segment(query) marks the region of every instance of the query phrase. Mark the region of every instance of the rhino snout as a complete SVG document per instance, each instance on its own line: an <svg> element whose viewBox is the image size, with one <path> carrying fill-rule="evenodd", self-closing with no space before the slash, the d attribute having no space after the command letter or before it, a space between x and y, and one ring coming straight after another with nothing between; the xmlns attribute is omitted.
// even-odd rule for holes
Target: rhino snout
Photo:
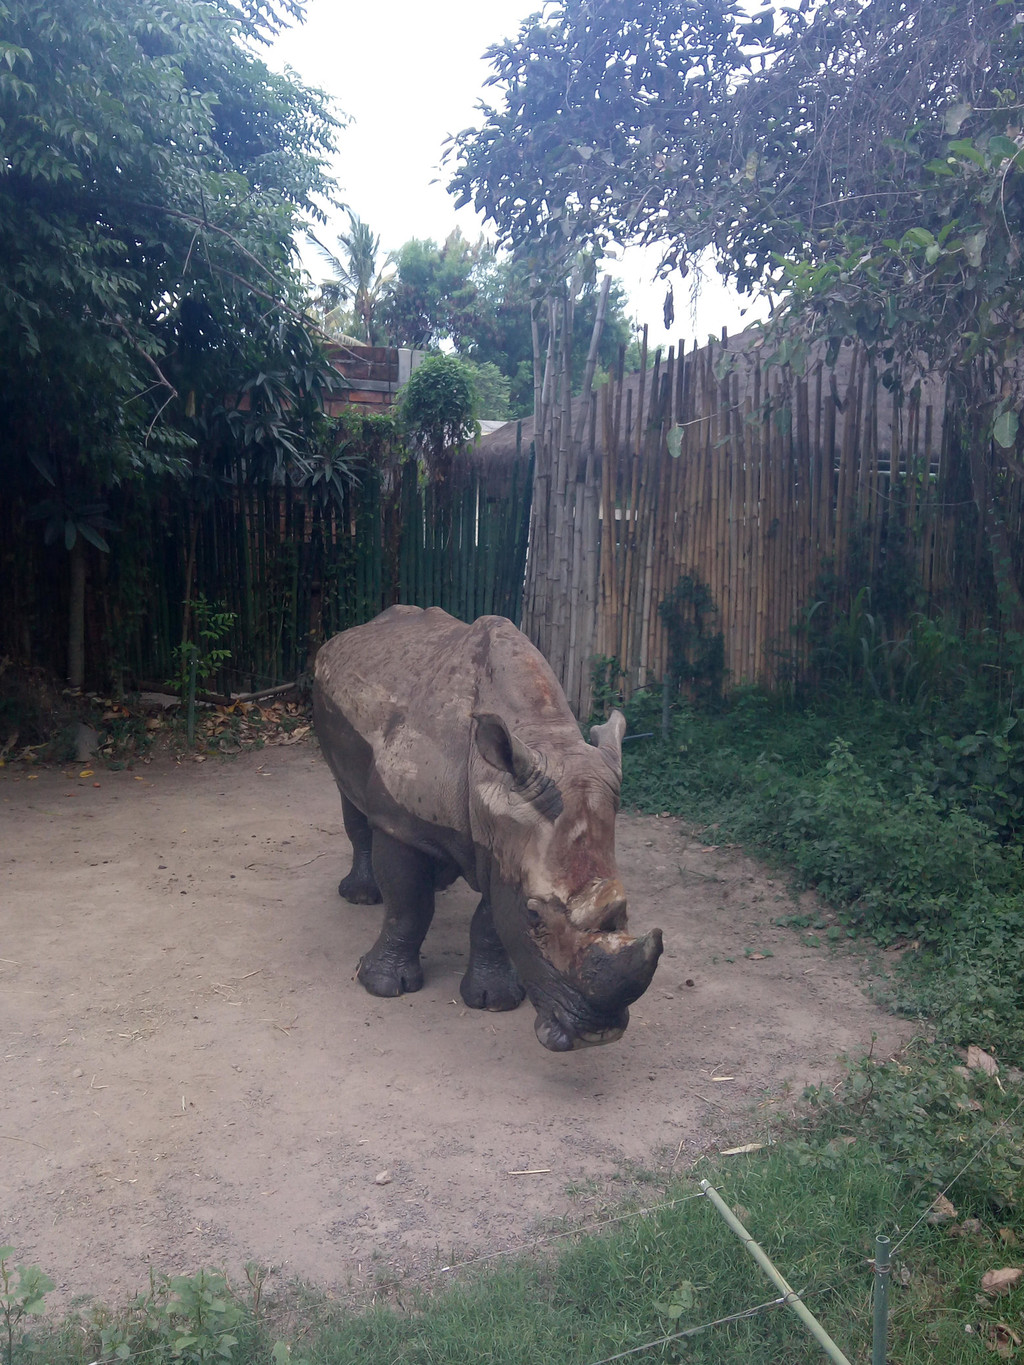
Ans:
<svg viewBox="0 0 1024 1365"><path fill-rule="evenodd" d="M542 1045L549 1050L559 1052L569 1051L613 1042L622 1037L628 1023L629 1015L626 1008L617 1021L605 1027L582 1030L569 1029L556 1015L538 1015L535 1024L535 1033Z"/></svg>
<svg viewBox="0 0 1024 1365"><path fill-rule="evenodd" d="M535 1031L541 1044L551 1051L567 1051L613 1042L623 1035L629 1020L629 1006L646 990L652 978L663 948L661 931L656 929L636 940L620 933L601 935L585 950L576 968L565 975L572 991L558 1001L534 999L538 1010Z"/></svg>

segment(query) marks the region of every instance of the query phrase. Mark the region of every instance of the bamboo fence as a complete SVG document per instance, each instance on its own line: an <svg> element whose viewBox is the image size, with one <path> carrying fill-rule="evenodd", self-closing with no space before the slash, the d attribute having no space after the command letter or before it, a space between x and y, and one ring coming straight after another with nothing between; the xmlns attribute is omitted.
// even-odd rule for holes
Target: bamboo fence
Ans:
<svg viewBox="0 0 1024 1365"><path fill-rule="evenodd" d="M660 606L687 580L709 592L724 657L725 686L757 684L773 689L808 676L812 660L808 619L816 603L827 599L841 612L863 588L900 574L911 586L902 621L889 614L888 629L909 628L913 611L944 612L962 629L1011 623L996 606L997 557L1011 567L1017 583L1024 575L1024 458L989 444L987 456L949 418L946 387L935 379L909 385L900 396L884 386L865 351L847 343L832 366L814 355L803 371L763 358L749 334L647 361L645 329L641 370L627 376L622 366L599 393L567 400L564 355L572 320L552 310L546 367L537 377L536 478L522 627L549 658L578 716L590 713L595 671L609 668L623 679L625 695L675 672ZM495 451L509 439L497 433Z"/></svg>
<svg viewBox="0 0 1024 1365"><path fill-rule="evenodd" d="M834 370L819 361L801 376L785 365L764 365L756 350L732 354L724 341L684 354L672 350L637 379L620 374L602 391L601 535L590 547L599 564L600 595L592 654L621 666L628 692L670 671L666 627L657 608L685 575L706 585L717 610L729 683L778 687L807 671L808 637L796 629L828 573L840 579L850 568L851 544L859 547L858 569L870 578L885 551L898 540L928 601L936 602L950 586L960 506L948 503L941 435L942 390L933 386L899 404L880 384L863 352L848 346ZM584 689L574 700L585 709L590 698Z"/></svg>
<svg viewBox="0 0 1024 1365"><path fill-rule="evenodd" d="M535 465L522 627L550 662L572 703L579 709L588 697L598 605L597 546L600 536L600 515L595 398L591 391L611 280L604 277L585 367L582 391L586 398L574 403L571 394L571 369L574 285L563 296L548 299L548 339L543 369L540 364L537 318L534 333L535 377L534 451Z"/></svg>
<svg viewBox="0 0 1024 1365"><path fill-rule="evenodd" d="M143 496L136 486L125 486L110 513L117 526L109 556L91 552L87 650L93 685L109 686L111 671L125 688L164 683L176 674L174 651L181 641L185 588L235 617L223 644L232 654L214 684L217 692L244 692L293 680L308 668L319 643L338 631L366 621L396 601L442 608L467 621L491 612L519 621L533 471L527 458L482 463L471 454L456 457L444 484L426 482L413 462L365 466L340 501L312 501L299 487L247 483L240 473L196 506L180 485L169 483L158 497ZM42 545L38 525L26 521L23 511L0 498L0 528L7 536L7 552L0 563L0 586L15 609L0 618L0 654L63 670L68 602L66 556Z"/></svg>

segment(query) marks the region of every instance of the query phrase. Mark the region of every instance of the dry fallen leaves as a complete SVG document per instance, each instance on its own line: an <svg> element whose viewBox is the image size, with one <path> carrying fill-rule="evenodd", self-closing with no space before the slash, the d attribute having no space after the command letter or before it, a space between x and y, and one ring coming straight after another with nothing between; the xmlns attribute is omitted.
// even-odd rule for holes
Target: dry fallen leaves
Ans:
<svg viewBox="0 0 1024 1365"><path fill-rule="evenodd" d="M967 1067L972 1070L980 1070L992 1077L998 1075L999 1067L995 1058L981 1048L971 1044L967 1051Z"/></svg>
<svg viewBox="0 0 1024 1365"><path fill-rule="evenodd" d="M1007 1324L1001 1322L990 1326L987 1330L985 1340L987 1348L994 1351L1003 1359L1009 1359L1021 1344L1021 1336Z"/></svg>
<svg viewBox="0 0 1024 1365"><path fill-rule="evenodd" d="M1005 1267L988 1271L983 1276L981 1282L981 1288L984 1293L992 1297L1008 1292L1016 1286L1024 1272L1024 1268L1018 1267Z"/></svg>
<svg viewBox="0 0 1024 1365"><path fill-rule="evenodd" d="M976 1218L967 1218L963 1222L951 1225L947 1230L947 1235L951 1237L980 1237L983 1232L983 1226L980 1220Z"/></svg>
<svg viewBox="0 0 1024 1365"><path fill-rule="evenodd" d="M1016 1335L1006 1324L999 1323L988 1327L983 1339L987 1349L994 1352L1002 1359L1010 1359L1016 1348L1014 1342Z"/></svg>
<svg viewBox="0 0 1024 1365"><path fill-rule="evenodd" d="M937 1224L946 1220L956 1217L956 1210L950 1200L944 1195L940 1194L935 1198L925 1220L931 1224Z"/></svg>

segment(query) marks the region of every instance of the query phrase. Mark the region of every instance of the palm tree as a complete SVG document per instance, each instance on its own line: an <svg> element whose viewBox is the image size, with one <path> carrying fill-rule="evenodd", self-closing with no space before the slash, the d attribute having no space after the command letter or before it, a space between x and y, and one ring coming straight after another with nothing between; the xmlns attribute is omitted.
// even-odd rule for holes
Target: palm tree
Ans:
<svg viewBox="0 0 1024 1365"><path fill-rule="evenodd" d="M394 268L393 259L389 254L378 269L380 238L358 215L349 210L349 230L338 234L338 242L342 250L341 256L332 252L313 235L313 240L334 272L335 278L326 284L325 289L333 293L341 303L351 299L355 327L361 340L370 345L375 345L375 314L385 288L392 277ZM328 313L325 321L329 330L333 330L341 322L340 306Z"/></svg>

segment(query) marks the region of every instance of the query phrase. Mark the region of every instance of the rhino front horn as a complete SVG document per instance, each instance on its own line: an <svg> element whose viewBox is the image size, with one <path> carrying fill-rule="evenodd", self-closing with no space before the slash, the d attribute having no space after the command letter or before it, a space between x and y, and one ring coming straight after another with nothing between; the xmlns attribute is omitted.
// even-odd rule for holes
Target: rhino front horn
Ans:
<svg viewBox="0 0 1024 1365"><path fill-rule="evenodd" d="M641 938L633 939L621 934L602 935L587 949L578 971L578 987L589 1003L604 1014L626 1008L641 996L650 984L663 949L663 938L661 929L654 929Z"/></svg>

